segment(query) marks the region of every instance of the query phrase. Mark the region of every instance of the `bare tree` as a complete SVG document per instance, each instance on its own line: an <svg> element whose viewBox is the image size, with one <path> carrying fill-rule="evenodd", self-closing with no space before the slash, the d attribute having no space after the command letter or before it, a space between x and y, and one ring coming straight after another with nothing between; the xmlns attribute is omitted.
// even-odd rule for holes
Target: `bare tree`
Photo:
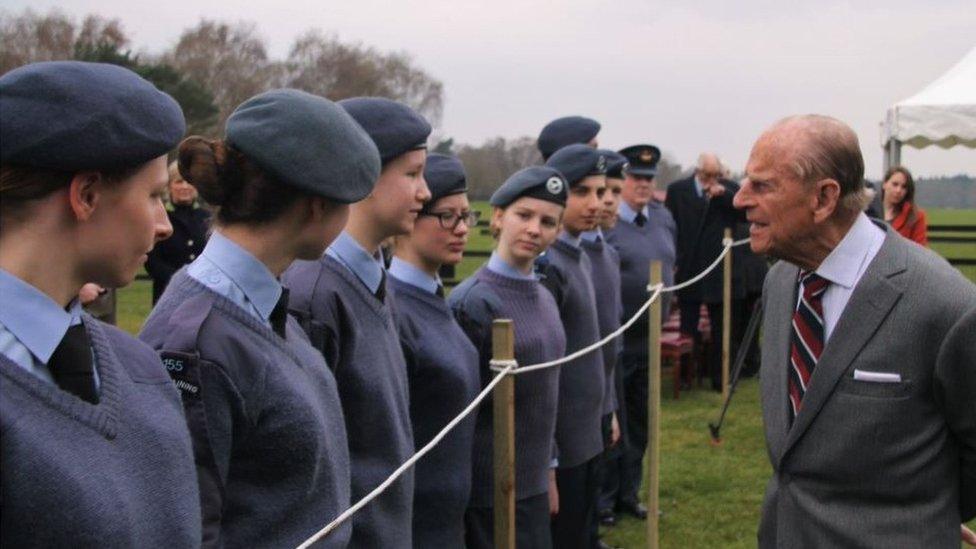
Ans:
<svg viewBox="0 0 976 549"><path fill-rule="evenodd" d="M206 20L202 20L195 27L185 30L174 48L162 56L164 61L193 80L200 83L212 93L219 110L212 132L217 134L230 113L242 102L252 96L279 85L281 66L268 58L266 43L258 34L253 23L240 23L235 24Z"/></svg>
<svg viewBox="0 0 976 549"><path fill-rule="evenodd" d="M443 85L424 71L414 66L409 56L403 53L382 54L374 49L358 44L342 43L335 35L326 35L314 29L298 37L292 47L287 62L286 85L337 100L358 96L382 96L404 102L425 116L434 126L439 125L443 106Z"/></svg>
<svg viewBox="0 0 976 549"><path fill-rule="evenodd" d="M45 15L39 15L29 9L18 15L12 15L4 12L0 13L0 70L0 74L30 62L71 59L74 53L75 39L75 26L72 20L59 11L53 10Z"/></svg>
<svg viewBox="0 0 976 549"><path fill-rule="evenodd" d="M524 136L510 140L500 137L488 140L479 146L462 145L457 148L457 155L465 167L470 195L475 199L486 199L513 173L522 168L541 163L541 156L537 150L534 138Z"/></svg>

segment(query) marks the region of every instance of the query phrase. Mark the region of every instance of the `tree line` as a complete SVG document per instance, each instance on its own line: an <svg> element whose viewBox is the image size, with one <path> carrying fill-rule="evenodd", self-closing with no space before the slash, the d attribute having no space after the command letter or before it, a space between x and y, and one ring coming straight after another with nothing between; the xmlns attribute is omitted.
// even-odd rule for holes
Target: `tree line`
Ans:
<svg viewBox="0 0 976 549"><path fill-rule="evenodd" d="M285 87L296 88L335 100L366 95L387 97L410 105L438 127L443 116L444 92L442 82L417 65L407 52L383 52L360 43L344 42L335 35L311 28L294 39L286 59L273 59L268 53L268 46L252 22L231 23L205 19L182 31L174 45L161 53L135 53L120 20L91 14L78 21L56 10L41 15L29 9L15 14L0 12L0 74L31 62L69 59L119 64L131 69L174 97L183 109L190 134L221 136L224 123L235 107L253 95L272 88ZM496 137L479 145L457 144L448 137L431 146L434 151L457 155L466 166L472 198L485 200L507 176L520 168L542 162L533 136L512 138ZM681 167L667 156L662 160L659 180L666 183L680 175Z"/></svg>

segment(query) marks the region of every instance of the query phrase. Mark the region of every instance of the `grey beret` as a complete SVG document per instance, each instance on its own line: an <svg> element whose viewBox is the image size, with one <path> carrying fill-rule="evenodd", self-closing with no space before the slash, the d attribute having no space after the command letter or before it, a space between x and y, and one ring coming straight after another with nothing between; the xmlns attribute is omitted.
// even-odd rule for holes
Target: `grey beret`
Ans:
<svg viewBox="0 0 976 549"><path fill-rule="evenodd" d="M627 158L619 153L608 149L599 149L599 152L605 156L607 160L607 165L606 176L609 178L623 179L624 177L623 171L627 168L628 164Z"/></svg>
<svg viewBox="0 0 976 549"><path fill-rule="evenodd" d="M588 176L593 175L605 175L607 164L606 156L598 150L584 144L573 144L562 148L555 152L545 164L560 171L569 183L570 187L574 186Z"/></svg>
<svg viewBox="0 0 976 549"><path fill-rule="evenodd" d="M466 175L463 165L457 157L434 153L428 155L424 171L424 177L432 196L425 206L429 207L442 197L467 192Z"/></svg>
<svg viewBox="0 0 976 549"><path fill-rule="evenodd" d="M168 153L185 134L185 122L181 108L175 100L132 71L116 65L71 61L33 63L13 70L0 77L0 163L67 171L116 169L136 166Z"/></svg>
<svg viewBox="0 0 976 549"><path fill-rule="evenodd" d="M532 166L518 171L508 178L490 198L489 202L492 206L504 208L519 198L526 196L549 201L565 207L568 185L562 174L556 169L546 166Z"/></svg>
<svg viewBox="0 0 976 549"><path fill-rule="evenodd" d="M339 101L338 104L348 112L362 127L375 143L384 164L397 157L412 150L426 148L426 141L432 130L431 125L420 115L405 104L381 97L357 97Z"/></svg>
<svg viewBox="0 0 976 549"><path fill-rule="evenodd" d="M245 101L229 117L226 124L226 137L229 144L244 153L283 183L314 195L321 196L340 203L352 203L363 199L372 191L381 169L380 159L376 147L363 129L338 105L324 98L294 89L278 89L262 93Z"/></svg>
<svg viewBox="0 0 976 549"><path fill-rule="evenodd" d="M599 133L601 126L596 120L580 116L567 116L552 121L543 128L538 137L538 147L543 157L547 159L560 148L572 144L587 144Z"/></svg>

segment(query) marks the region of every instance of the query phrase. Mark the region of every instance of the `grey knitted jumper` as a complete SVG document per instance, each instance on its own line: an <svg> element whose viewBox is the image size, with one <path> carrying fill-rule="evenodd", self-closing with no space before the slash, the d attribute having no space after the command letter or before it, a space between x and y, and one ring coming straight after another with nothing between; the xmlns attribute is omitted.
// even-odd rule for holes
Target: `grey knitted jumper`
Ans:
<svg viewBox="0 0 976 549"><path fill-rule="evenodd" d="M119 330L84 315L84 321L96 359L100 381L100 402L96 406L38 378L0 354L0 431L2 435L0 478L0 547L157 547L198 548L201 538L200 509L191 442L183 416L179 395L158 357L149 347Z"/></svg>
<svg viewBox="0 0 976 549"><path fill-rule="evenodd" d="M493 319L512 319L515 327L515 358L522 366L564 357L566 341L558 309L552 296L538 281L517 279L504 276L483 267L451 292L448 301L459 323L479 351L482 386L494 377L488 365L492 356L491 327ZM515 385L516 498L520 500L547 492L550 463L554 453L554 439L559 389L559 371L557 367L516 376ZM471 507L491 507L493 503L493 421L492 404L490 397L479 406L474 442Z"/></svg>
<svg viewBox="0 0 976 549"><path fill-rule="evenodd" d="M602 241L589 241L584 239L580 243L590 260L601 338L617 330L621 325L622 312L620 259L616 249ZM622 338L618 337L602 347L604 363L605 380L605 388L602 411L606 415L616 411L618 406L614 380L614 372L622 345Z"/></svg>

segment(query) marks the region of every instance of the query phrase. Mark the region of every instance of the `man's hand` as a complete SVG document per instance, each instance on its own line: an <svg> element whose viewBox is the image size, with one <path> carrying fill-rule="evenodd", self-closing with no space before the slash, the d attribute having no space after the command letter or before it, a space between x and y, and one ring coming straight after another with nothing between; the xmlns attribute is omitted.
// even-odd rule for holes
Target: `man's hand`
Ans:
<svg viewBox="0 0 976 549"><path fill-rule="evenodd" d="M620 427L617 414L613 411L611 421L611 435L610 446L615 447L620 440L621 434Z"/></svg>
<svg viewBox="0 0 976 549"><path fill-rule="evenodd" d="M105 293L105 289L94 283L87 283L79 290L79 300L82 305L87 305L97 299L101 295Z"/></svg>
<svg viewBox="0 0 976 549"><path fill-rule="evenodd" d="M969 529L965 524L961 524L961 538L964 543L968 545L976 547L976 533Z"/></svg>
<svg viewBox="0 0 976 549"><path fill-rule="evenodd" d="M559 495L556 480L555 469L549 469L549 491L548 489L550 516L556 516L559 512Z"/></svg>
<svg viewBox="0 0 976 549"><path fill-rule="evenodd" d="M726 187L720 183L716 182L707 186L703 189L706 195L710 198L715 198L724 195L726 192Z"/></svg>

